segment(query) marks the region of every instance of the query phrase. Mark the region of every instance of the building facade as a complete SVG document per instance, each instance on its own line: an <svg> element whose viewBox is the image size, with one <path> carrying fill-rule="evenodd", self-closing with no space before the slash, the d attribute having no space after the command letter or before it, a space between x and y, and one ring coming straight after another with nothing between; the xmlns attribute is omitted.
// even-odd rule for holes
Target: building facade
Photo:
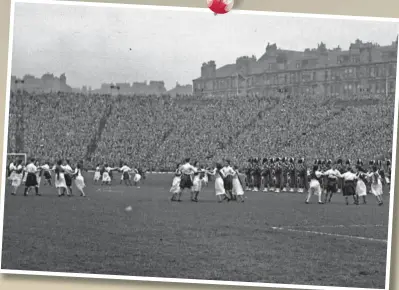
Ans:
<svg viewBox="0 0 399 290"><path fill-rule="evenodd" d="M333 95L349 95L365 93L384 94L395 92L396 69L397 60L398 38L391 45L383 46L373 43L363 43L360 39L351 44L348 50L343 50L339 47L332 49L327 49L324 43L320 43L317 48L298 51L279 49L276 44L268 44L265 53L258 59L254 56L250 57L246 56L237 58L236 63L217 68L214 60L204 63L201 68L201 76L193 81L193 94L197 96L242 95L277 96L281 94L292 95L314 94Z"/></svg>
<svg viewBox="0 0 399 290"><path fill-rule="evenodd" d="M37 78L32 75L24 75L22 79L19 79L15 76L11 76L11 91L22 90L32 93L34 92L37 93L43 92L47 93L52 92L72 92L72 88L67 84L67 79L65 74L61 74L59 78L49 73L45 73L41 78Z"/></svg>

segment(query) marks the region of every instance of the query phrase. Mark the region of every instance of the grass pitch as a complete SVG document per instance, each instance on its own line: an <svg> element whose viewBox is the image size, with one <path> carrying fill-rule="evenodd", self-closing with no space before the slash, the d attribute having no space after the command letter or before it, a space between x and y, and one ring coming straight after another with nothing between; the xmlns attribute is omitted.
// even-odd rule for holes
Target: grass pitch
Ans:
<svg viewBox="0 0 399 290"><path fill-rule="evenodd" d="M41 186L42 197L30 196L24 198L21 187L18 196L9 196L10 186L6 186L2 263L2 269L120 275L214 280L373 288L384 288L385 280L389 206L388 195L384 195L385 203L382 207L377 206L373 196L368 196L368 205L345 205L341 194L335 194L332 204L318 205L315 196L311 204L305 205L305 193L278 193L248 192L244 203L217 203L213 190L213 181L200 195L200 203L190 203L188 192L183 196L183 203L171 203L169 191L173 175L149 175L140 189L119 185L119 176L115 176L114 187L93 186L91 182L92 176L86 174L86 197L58 197L54 188ZM126 206L132 206L132 211L125 211Z"/></svg>

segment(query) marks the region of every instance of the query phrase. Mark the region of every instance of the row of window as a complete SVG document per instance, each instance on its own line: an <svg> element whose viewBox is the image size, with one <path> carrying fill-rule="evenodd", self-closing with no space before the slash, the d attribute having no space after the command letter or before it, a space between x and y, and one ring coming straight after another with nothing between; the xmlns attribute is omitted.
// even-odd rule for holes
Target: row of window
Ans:
<svg viewBox="0 0 399 290"><path fill-rule="evenodd" d="M241 78L233 77L214 81L209 80L206 84L199 82L195 85L195 89L201 90L202 89L213 89L218 90L223 89L236 88L238 81L240 87L248 87L260 85L283 85L317 81L338 81L350 79L372 77L380 78L389 77L396 77L396 64L388 64L390 65L370 66L366 67L333 69L322 71L323 70L315 71L306 71L290 73L269 74L253 76L246 78Z"/></svg>

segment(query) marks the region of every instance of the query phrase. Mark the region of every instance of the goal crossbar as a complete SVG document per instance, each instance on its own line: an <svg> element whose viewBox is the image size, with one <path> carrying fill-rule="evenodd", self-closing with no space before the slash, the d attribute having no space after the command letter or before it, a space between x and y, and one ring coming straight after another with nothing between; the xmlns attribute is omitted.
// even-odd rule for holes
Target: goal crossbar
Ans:
<svg viewBox="0 0 399 290"><path fill-rule="evenodd" d="M25 165L27 161L27 154L25 153L7 153L7 165L11 163L10 162L15 160L18 159L22 160L24 163Z"/></svg>

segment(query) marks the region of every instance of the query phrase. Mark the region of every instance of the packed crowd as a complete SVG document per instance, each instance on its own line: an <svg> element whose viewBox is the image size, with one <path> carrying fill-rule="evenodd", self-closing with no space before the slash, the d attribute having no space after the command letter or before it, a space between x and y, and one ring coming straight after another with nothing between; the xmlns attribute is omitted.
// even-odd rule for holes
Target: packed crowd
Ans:
<svg viewBox="0 0 399 290"><path fill-rule="evenodd" d="M9 123L12 124L9 128L9 141L8 152L13 153L18 153L15 149L21 147L16 144L17 135L22 135L24 146L20 149L21 153L26 153L30 156L35 156L39 157L43 160L57 160L61 158L72 157L77 160L84 159L87 151L87 147L94 136L98 128L99 121L108 105L110 101L106 96L94 96L88 97L84 95L67 93L31 94L24 93L20 96L12 93L10 97L10 110ZM23 119L23 131L18 131L15 125L18 121L17 117L22 115ZM23 105L17 101L19 97L23 97Z"/></svg>
<svg viewBox="0 0 399 290"><path fill-rule="evenodd" d="M217 162L223 158L228 158L237 165L243 163L250 157L289 157L310 159L321 158L334 159L341 158L370 160L382 155L390 159L392 148L394 105L394 96L362 96L340 97L316 96L281 98L270 98L254 96L244 96L200 99L188 96L184 98L173 98L150 96L133 96L83 95L75 93L54 93L32 94L24 93L22 103L17 101L17 94L11 94L10 107L8 152L18 151L42 158L69 158L78 160L83 159L92 166L104 162L119 165L121 159L137 167L144 167L150 170L173 170L177 162L188 156L205 164ZM24 139L23 149L17 146L18 138ZM23 130L17 128L17 122L23 122Z"/></svg>

